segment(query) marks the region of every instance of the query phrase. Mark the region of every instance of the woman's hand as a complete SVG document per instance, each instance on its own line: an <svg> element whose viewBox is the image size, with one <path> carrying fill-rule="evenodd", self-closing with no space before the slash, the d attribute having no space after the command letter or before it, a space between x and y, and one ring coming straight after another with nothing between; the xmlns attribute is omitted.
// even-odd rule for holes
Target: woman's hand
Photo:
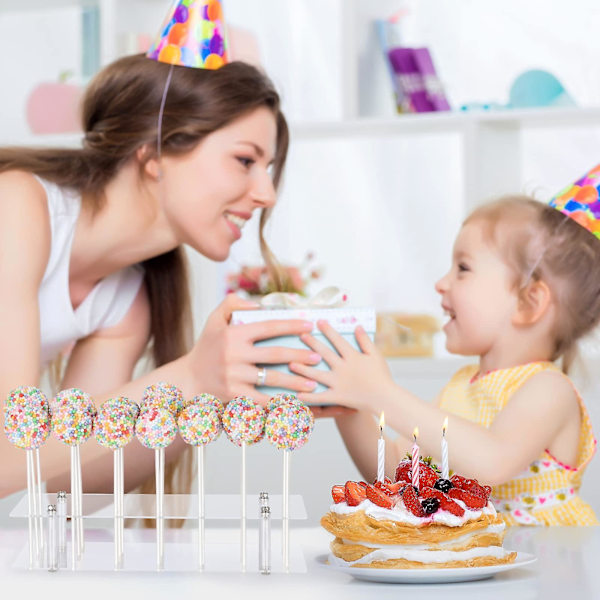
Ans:
<svg viewBox="0 0 600 600"><path fill-rule="evenodd" d="M362 327L356 327L355 337L362 353L358 351L325 321L318 321L318 328L332 344L336 351L307 334L301 335L301 340L308 346L321 355L330 368L330 371L323 371L295 362L290 365L290 370L309 379L314 380L328 387L327 391L317 394L300 393L299 398L310 404L336 404L361 410L369 410L372 399L380 395L389 395L389 391L395 386L388 365Z"/></svg>
<svg viewBox="0 0 600 600"><path fill-rule="evenodd" d="M295 320L275 320L249 324L230 326L232 311L259 308L256 303L244 300L230 293L209 317L202 333L188 356L198 392L209 392L226 402L238 395L247 395L264 405L269 400L269 396L258 392L255 387L258 381L259 365L280 364L294 362L305 366L318 364L322 357L310 349L293 349L282 347L258 347L253 345L255 341L287 335L299 335L311 331L313 327L311 321ZM301 376L284 373L266 368L265 386L281 387L296 391L310 392L316 387L316 383Z"/></svg>

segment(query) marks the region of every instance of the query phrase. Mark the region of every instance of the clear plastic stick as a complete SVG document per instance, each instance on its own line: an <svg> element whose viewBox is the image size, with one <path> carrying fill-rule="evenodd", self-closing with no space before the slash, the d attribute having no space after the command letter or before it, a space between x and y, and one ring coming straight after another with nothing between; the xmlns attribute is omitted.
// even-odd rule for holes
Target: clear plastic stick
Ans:
<svg viewBox="0 0 600 600"><path fill-rule="evenodd" d="M114 524L114 566L117 571L123 567L123 476L123 449L116 449L113 454L113 502Z"/></svg>
<svg viewBox="0 0 600 600"><path fill-rule="evenodd" d="M67 568L66 545L66 533L67 511L67 497L65 491L58 491L57 496L56 510L57 524L58 550L58 568Z"/></svg>
<svg viewBox="0 0 600 600"><path fill-rule="evenodd" d="M44 527L42 511L42 487L41 472L39 448L35 448L33 451L35 470L35 475L36 503L37 501L36 511L38 523L39 539L39 550L40 562L43 562L43 558L45 554L44 549Z"/></svg>
<svg viewBox="0 0 600 600"><path fill-rule="evenodd" d="M75 447L71 447L70 455L71 463L70 479L71 523L71 566L72 570L76 570L78 550L77 548L78 544L78 539L76 521L77 508L76 507L76 484L75 461Z"/></svg>
<svg viewBox="0 0 600 600"><path fill-rule="evenodd" d="M156 486L156 522L157 544L157 570L162 571L164 568L164 482L164 448L155 449L155 464Z"/></svg>
<svg viewBox="0 0 600 600"><path fill-rule="evenodd" d="M53 572L58 571L58 561L57 528L57 524L56 507L53 505L48 505L47 510L48 531L47 542L47 565L48 571Z"/></svg>
<svg viewBox="0 0 600 600"><path fill-rule="evenodd" d="M199 567L200 570L204 570L205 562L205 500L204 477L204 445L196 446L197 471L198 489L198 545Z"/></svg>
<svg viewBox="0 0 600 600"><path fill-rule="evenodd" d="M271 556L270 537L271 533L270 522L270 506L260 506L259 539L259 569L262 574L270 574L271 570Z"/></svg>
<svg viewBox="0 0 600 600"><path fill-rule="evenodd" d="M34 487L33 464L33 450L26 450L27 482L28 517L29 535L29 568L33 569L37 560L38 546L37 521L34 516L34 511L35 507L34 500Z"/></svg>
<svg viewBox="0 0 600 600"><path fill-rule="evenodd" d="M246 444L244 441L241 446L242 450L241 484L241 568L242 572L246 572L246 539L247 535L246 524L247 517L246 508L246 451Z"/></svg>
<svg viewBox="0 0 600 600"><path fill-rule="evenodd" d="M78 560L82 559L84 551L84 539L83 510L82 471L80 453L80 447L75 445L76 476L76 485L77 503L78 517L77 521L78 543Z"/></svg>
<svg viewBox="0 0 600 600"><path fill-rule="evenodd" d="M282 550L284 571L289 572L289 551L290 547L289 540L289 488L290 466L290 450L283 450L283 483L282 506Z"/></svg>

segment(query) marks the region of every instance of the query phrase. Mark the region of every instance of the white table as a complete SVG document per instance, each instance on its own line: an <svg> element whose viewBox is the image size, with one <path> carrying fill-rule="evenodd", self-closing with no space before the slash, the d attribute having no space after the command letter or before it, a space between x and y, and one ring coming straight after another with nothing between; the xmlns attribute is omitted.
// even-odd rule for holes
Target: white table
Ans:
<svg viewBox="0 0 600 600"><path fill-rule="evenodd" d="M0 581L2 598L46 598L71 598L84 599L100 597L119 599L125 597L150 599L201 598L229 599L269 598L313 600L317 598L335 599L396 598L433 598L441 600L484 599L518 600L537 598L583 600L600 598L600 528L514 528L507 533L506 547L535 554L539 559L533 565L501 573L491 579L470 583L417 585L371 584L360 582L344 574L317 564L315 557L327 553L331 536L321 528L297 528L292 529L292 543L302 547L308 569L307 573L261 575L255 572L201 573L72 572L67 570L54 573L20 570L11 566L17 553L25 543L27 536L24 530L0 530ZM240 539L237 529L211 530L210 534L229 543ZM152 536L153 531L144 531L138 535Z"/></svg>

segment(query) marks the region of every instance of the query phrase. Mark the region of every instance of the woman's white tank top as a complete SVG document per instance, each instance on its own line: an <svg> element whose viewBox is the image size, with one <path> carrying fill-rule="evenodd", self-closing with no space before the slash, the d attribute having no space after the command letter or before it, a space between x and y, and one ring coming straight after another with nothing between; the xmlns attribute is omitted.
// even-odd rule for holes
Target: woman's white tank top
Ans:
<svg viewBox="0 0 600 600"><path fill-rule="evenodd" d="M40 319L41 347L41 363L44 367L74 342L88 336L95 331L117 325L128 311L136 296L143 280L144 274L142 267L138 265L125 268L108 276L97 283L93 289L75 310L72 305L69 290L69 270L71 251L75 230L81 207L81 197L78 193L37 177L47 193L51 233L51 246L49 259L38 293Z"/></svg>

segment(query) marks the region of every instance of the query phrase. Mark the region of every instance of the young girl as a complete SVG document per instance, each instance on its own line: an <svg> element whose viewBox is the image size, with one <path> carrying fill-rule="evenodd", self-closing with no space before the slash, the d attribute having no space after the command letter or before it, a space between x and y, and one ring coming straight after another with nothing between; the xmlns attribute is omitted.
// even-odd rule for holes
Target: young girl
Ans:
<svg viewBox="0 0 600 600"><path fill-rule="evenodd" d="M562 357L565 373L574 357L576 342L597 325L600 319L600 240L584 228L575 214L573 220L555 209L525 197L508 197L476 209L465 221L455 242L450 271L435 285L448 320L444 327L449 352L480 357L478 364L461 369L443 389L435 404L424 402L393 382L388 366L364 331L357 327L356 338L364 353L356 351L325 322L318 325L337 350L337 354L305 333L303 341L322 356L332 370L321 371L295 363L292 370L330 387L317 398L310 394L300 394L305 402L334 402L359 411L337 418L337 424L349 451L367 481L375 478L374 450L379 432L372 417L384 412L386 421L401 437L387 444L386 472L393 476L395 465L411 447L413 429L418 425L421 454L439 457L443 420L449 416L447 436L451 469L492 486L496 506L510 524L587 525L598 524L593 511L577 494L583 473L594 452L596 444L587 411L571 380L553 362Z"/></svg>
<svg viewBox="0 0 600 600"><path fill-rule="evenodd" d="M126 396L138 401L147 385L166 380L180 386L187 398L204 391L226 400L237 394L249 394L265 402L268 398L256 393L257 364L299 361L314 364L309 350L263 349L252 346L255 340L309 331L312 324L301 321L271 322L228 328L231 311L249 305L235 296L228 297L209 318L198 340L192 346L189 301L183 243L215 262L224 260L253 213L260 213L261 243L267 261L271 257L261 232L273 207L288 148L288 132L277 94L269 80L254 67L235 61L217 70L174 67L162 117L161 153L157 153L159 106L170 66L141 55L126 57L105 68L90 84L83 102L83 148L70 149L0 148L0 399L19 385L38 385L41 371L70 347L60 388L79 387L94 396L98 405L109 397ZM112 456L98 445L90 442L81 448L86 492L105 491L112 488ZM22 453L0 434L0 498L26 486ZM49 438L41 455L50 490L68 488L66 450L61 443ZM129 446L125 455L128 487L135 487L153 474L153 454L136 443ZM304 390L305 379L266 370L266 383ZM134 366L149 344L156 368L132 381ZM179 439L167 449L167 461L182 453L185 446Z"/></svg>

